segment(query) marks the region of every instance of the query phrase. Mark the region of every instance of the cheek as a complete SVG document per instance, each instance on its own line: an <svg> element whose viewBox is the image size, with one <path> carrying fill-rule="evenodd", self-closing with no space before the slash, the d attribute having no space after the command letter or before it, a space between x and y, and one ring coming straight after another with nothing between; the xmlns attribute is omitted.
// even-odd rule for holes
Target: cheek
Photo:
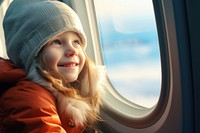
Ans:
<svg viewBox="0 0 200 133"><path fill-rule="evenodd" d="M46 51L45 57L46 63L50 66L48 67L53 67L57 66L57 64L60 58L59 59L60 56L58 51L52 49L48 49L50 50Z"/></svg>
<svg viewBox="0 0 200 133"><path fill-rule="evenodd" d="M56 56L52 53L48 53L50 54L47 54L45 58L48 65L55 65L57 60Z"/></svg>

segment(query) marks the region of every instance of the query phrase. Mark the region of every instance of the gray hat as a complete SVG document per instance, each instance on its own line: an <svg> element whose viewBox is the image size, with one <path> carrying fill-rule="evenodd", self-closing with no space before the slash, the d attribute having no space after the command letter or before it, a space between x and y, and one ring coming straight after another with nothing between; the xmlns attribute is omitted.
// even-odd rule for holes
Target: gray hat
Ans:
<svg viewBox="0 0 200 133"><path fill-rule="evenodd" d="M3 24L4 30L8 56L13 63L19 67L28 70L32 61L34 60L34 58L45 44L46 44L48 40L57 35L67 31L73 31L77 33L80 37L85 47L86 47L86 37L84 32L80 21L78 16L72 9L62 2L50 0L14 0L9 7L4 18Z"/></svg>

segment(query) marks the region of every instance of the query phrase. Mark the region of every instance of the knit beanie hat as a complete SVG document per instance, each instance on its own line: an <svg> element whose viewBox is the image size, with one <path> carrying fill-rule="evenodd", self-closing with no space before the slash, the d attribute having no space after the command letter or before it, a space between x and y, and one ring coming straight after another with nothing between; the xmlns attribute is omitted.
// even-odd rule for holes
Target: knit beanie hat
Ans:
<svg viewBox="0 0 200 133"><path fill-rule="evenodd" d="M71 31L76 32L79 36L85 48L86 46L86 37L81 24L79 18L75 12L69 7L64 3L58 1L52 0L13 0L8 9L4 18L3 25L4 29L7 52L8 56L13 63L19 67L28 70L31 63L37 55L41 48L46 44L48 40L55 36L67 31Z"/></svg>

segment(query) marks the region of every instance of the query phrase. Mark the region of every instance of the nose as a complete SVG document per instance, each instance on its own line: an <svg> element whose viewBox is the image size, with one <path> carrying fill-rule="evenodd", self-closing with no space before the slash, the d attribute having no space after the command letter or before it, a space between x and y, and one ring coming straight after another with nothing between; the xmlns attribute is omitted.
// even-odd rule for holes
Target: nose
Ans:
<svg viewBox="0 0 200 133"><path fill-rule="evenodd" d="M77 55L77 51L76 48L71 44L73 43L67 43L65 47L65 56L67 56L68 57Z"/></svg>

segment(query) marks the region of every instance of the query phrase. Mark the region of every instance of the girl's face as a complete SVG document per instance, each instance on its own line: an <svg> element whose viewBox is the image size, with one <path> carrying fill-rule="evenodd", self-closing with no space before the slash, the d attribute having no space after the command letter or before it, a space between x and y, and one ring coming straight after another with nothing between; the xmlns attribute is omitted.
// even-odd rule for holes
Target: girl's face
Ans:
<svg viewBox="0 0 200 133"><path fill-rule="evenodd" d="M85 63L85 56L83 51L82 46L83 45L79 37L76 33L72 32L64 32L64 33L55 37L48 41L44 48L43 52L45 53L45 59L46 63L50 69L56 72L59 72L68 83L77 80L79 74L83 68L83 67Z"/></svg>

